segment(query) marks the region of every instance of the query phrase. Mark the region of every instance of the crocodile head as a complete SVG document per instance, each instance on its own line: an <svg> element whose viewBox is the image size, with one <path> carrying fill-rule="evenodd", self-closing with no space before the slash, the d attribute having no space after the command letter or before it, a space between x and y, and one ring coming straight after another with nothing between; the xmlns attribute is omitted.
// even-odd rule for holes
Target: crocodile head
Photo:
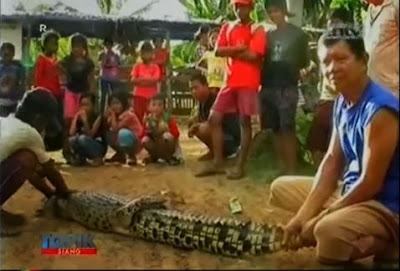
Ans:
<svg viewBox="0 0 400 271"><path fill-rule="evenodd" d="M41 211L41 214L46 217L55 217L70 218L70 214L69 214L67 206L68 204L68 199L66 198L61 198L57 196L51 196L50 198L45 201L43 207Z"/></svg>

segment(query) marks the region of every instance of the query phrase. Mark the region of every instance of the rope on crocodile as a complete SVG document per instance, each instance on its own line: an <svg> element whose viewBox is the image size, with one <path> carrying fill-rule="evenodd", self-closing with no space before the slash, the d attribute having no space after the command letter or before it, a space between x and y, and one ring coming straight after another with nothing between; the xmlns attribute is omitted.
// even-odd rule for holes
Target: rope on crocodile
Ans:
<svg viewBox="0 0 400 271"><path fill-rule="evenodd" d="M281 227L274 225L267 225L230 219L226 219L187 212L183 212L175 210L169 210L166 205L166 199L158 196L143 196L131 200L117 195L85 192L76 192L66 199L52 197L45 204L44 211L51 210L56 216L75 221L89 229L120 234L169 245L178 248L189 250L195 249L230 257L239 257L244 254L259 255L265 253L270 253L280 250L280 246L283 236L283 231Z"/></svg>

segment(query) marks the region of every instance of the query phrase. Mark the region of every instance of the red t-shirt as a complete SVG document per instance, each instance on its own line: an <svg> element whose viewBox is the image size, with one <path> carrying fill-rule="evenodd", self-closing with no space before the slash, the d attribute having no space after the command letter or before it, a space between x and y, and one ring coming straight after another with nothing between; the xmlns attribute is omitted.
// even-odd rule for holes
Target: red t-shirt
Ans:
<svg viewBox="0 0 400 271"><path fill-rule="evenodd" d="M58 62L56 58L48 57L42 54L38 56L35 72L35 84L34 82L35 87L39 87L49 89L52 94L58 98L62 98L63 94L60 84L60 71L58 66Z"/></svg>
<svg viewBox="0 0 400 271"><path fill-rule="evenodd" d="M253 63L233 58L228 58L227 86L232 88L251 89L259 89L261 78L261 71L262 57L264 56L266 48L266 35L263 27L255 28L250 24L244 25L239 22L232 22L223 25L218 36L217 47L247 45L250 51L254 52L260 56L260 61L256 63Z"/></svg>
<svg viewBox="0 0 400 271"><path fill-rule="evenodd" d="M158 79L160 79L161 75L160 69L158 65L153 63L150 64L138 63L133 68L131 72L131 77L134 78ZM158 86L135 86L134 89L134 96L144 97L145 98L149 99L157 95L158 91Z"/></svg>
<svg viewBox="0 0 400 271"><path fill-rule="evenodd" d="M163 79L165 77L166 73L166 65L170 56L170 53L168 49L164 48L160 48L159 50L157 47L154 51L154 62L158 65L159 65L161 72L161 79Z"/></svg>

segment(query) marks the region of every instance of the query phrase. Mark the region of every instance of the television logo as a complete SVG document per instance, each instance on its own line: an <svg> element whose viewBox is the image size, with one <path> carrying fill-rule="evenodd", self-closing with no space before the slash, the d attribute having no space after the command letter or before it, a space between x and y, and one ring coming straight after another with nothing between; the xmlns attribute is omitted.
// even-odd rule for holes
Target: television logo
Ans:
<svg viewBox="0 0 400 271"><path fill-rule="evenodd" d="M97 255L97 249L94 243L94 236L90 234L71 234L67 235L63 234L42 234L41 237L41 254L44 255L67 256L72 255L80 256L81 255Z"/></svg>

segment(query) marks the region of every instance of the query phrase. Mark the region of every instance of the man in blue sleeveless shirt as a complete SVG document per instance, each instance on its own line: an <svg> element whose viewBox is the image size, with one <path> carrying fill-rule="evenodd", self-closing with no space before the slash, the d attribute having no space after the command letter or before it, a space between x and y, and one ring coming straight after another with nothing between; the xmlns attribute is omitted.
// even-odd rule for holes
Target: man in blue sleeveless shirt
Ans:
<svg viewBox="0 0 400 271"><path fill-rule="evenodd" d="M368 59L362 38L353 29L341 27L328 30L318 51L323 71L339 95L335 102L334 111L334 127L329 149L323 160L315 177L281 177L274 181L271 187L270 204L297 213L286 226L283 246L290 250L306 246L315 246L318 260L326 264L344 263L371 256L376 260L398 260L399 210L399 152L398 148L399 136L399 99L388 90L374 82L367 75L367 65Z"/></svg>

